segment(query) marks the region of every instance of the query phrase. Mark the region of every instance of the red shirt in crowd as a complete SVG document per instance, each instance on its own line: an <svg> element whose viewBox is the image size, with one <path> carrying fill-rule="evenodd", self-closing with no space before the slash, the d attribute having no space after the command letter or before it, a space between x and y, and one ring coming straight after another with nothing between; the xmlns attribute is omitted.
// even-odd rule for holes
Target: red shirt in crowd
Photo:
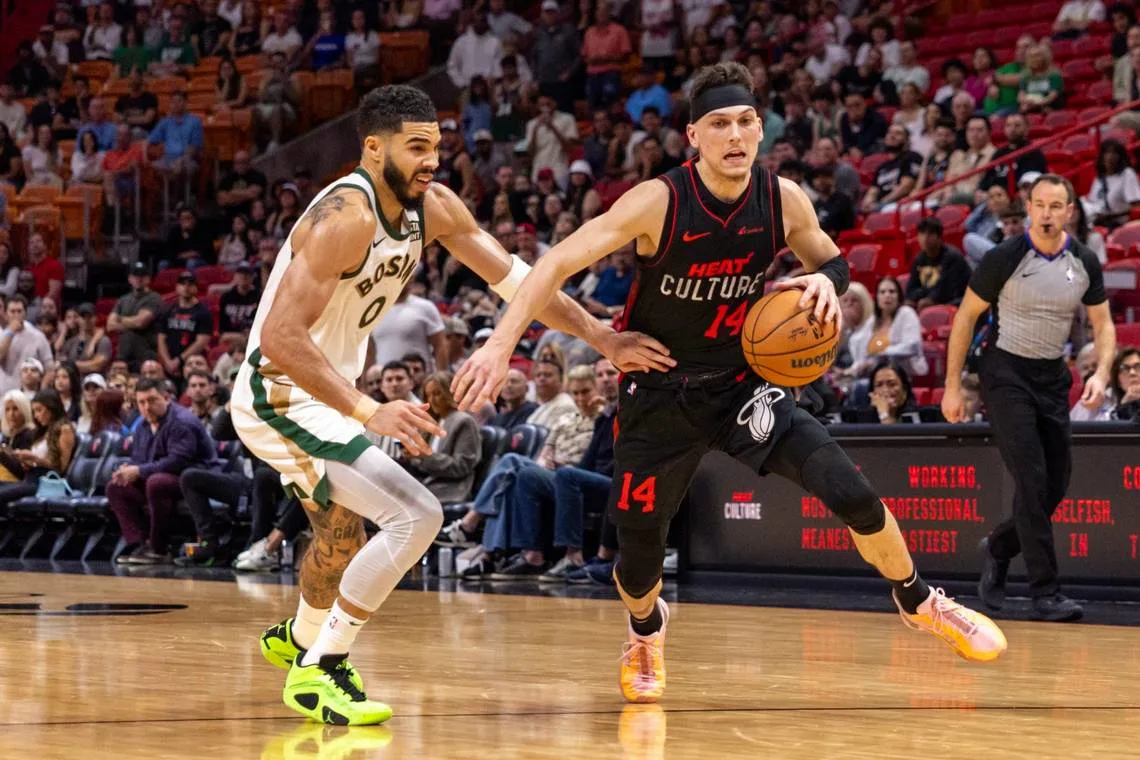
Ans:
<svg viewBox="0 0 1140 760"><path fill-rule="evenodd" d="M50 281L58 281L62 284L65 279L65 270L59 259L52 257L45 257L42 261L29 267L35 278L35 293L37 297L43 297L49 295Z"/></svg>
<svg viewBox="0 0 1140 760"><path fill-rule="evenodd" d="M595 58L604 58L611 62L602 64L589 64L586 69L589 75L613 71L620 71L623 63L631 53L631 45L627 30L622 25L612 22L603 27L596 24L589 27L586 31L582 48L582 57L588 61Z"/></svg>

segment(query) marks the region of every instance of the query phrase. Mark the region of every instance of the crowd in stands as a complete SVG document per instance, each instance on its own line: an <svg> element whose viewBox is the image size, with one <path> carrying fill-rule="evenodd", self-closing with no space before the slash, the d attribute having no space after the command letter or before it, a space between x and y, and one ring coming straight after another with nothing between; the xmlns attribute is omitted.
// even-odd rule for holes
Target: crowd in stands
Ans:
<svg viewBox="0 0 1140 760"><path fill-rule="evenodd" d="M809 194L825 231L848 253L857 276L842 301L844 323L838 360L827 377L800 392L800 403L827 422L898 424L937 421L942 368L938 349L974 268L994 244L1025 232L1027 186L1043 172L1060 169L1050 151L1030 150L1009 164L971 173L1049 133L1048 119L1079 98L1078 85L1053 58L1084 40L1104 40L1085 57L1117 103L1140 99L1140 32L1131 6L1080 0L1065 3L1047 29L947 57L920 21L889 0L630 0L524 3L433 0L373 4L302 0L269 8L247 0L61 5L35 40L21 44L17 64L0 88L0 185L99 184L110 198L131 198L136 167L145 161L171 176L194 174L202 157L203 125L186 90L152 91L159 79L188 76L201 59L219 56L211 112L251 107L259 150L275 150L301 123L298 71L346 68L362 89L381 81L379 32L417 28L430 33L432 53L461 94L456 104L441 104L439 181L453 189L504 248L532 263L638 182L653 179L693 157L685 135L688 83L699 66L736 60L750 69L765 129L758 161ZM210 202L180 206L158 255L129 269L129 291L117 299L77 298L43 233L28 234L23 251L0 241L0 295L7 319L0 343L5 442L13 451L11 482L0 486L0 505L27 497L45 472L66 473L78 440L107 431L134 436L129 460L105 489L128 548L118 561L135 566L168 563L180 501L189 507L198 541L180 563L234 562L240 570L276 569L281 547L305 528L304 512L265 464L233 468L214 443L235 440L226 405L262 288L284 239L320 186L305 167L272 182L252 165L253 151L240 148L219 175ZM449 390L451 374L492 331L503 304L439 244L430 244L407 291L375 331L361 388L378 400L422 400L449 433L427 457L408 457L393 439L373 439L456 511L438 543L469 548L466 577L606 583L614 556L613 529L585 517L602 511L611 474L616 369L580 339L536 327L523 341L498 404L471 414L458 411ZM1108 261L1112 231L1127 225L1140 200L1132 147L1140 121L1127 111L1108 124L1069 231ZM601 320L620 316L635 279L635 252L628 245L567 284L568 292ZM870 219L897 213L912 217L903 264L887 275L857 266L856 243ZM1140 420L1140 353L1125 347L1117 358L1110 396L1098 411L1074 406L1073 419ZM226 527L210 500L249 511L252 541L241 554L221 543ZM74 69L83 60L111 61L122 93L111 99ZM1088 335L1076 324L1071 348L1078 380L1092 372ZM771 265L770 280L798 274L796 258L785 250ZM965 383L972 419L986 419L975 377ZM234 62L261 53L268 67L254 77ZM66 163L59 144L75 141Z"/></svg>

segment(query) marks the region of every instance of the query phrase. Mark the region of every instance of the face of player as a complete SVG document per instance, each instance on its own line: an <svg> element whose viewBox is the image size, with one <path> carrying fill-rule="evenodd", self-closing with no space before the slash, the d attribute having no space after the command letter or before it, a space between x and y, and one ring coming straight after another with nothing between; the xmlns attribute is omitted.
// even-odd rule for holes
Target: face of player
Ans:
<svg viewBox="0 0 1140 760"><path fill-rule="evenodd" d="M1032 190L1029 207L1030 228L1034 235L1044 240L1051 241L1059 239L1063 233L1065 225L1073 213L1073 206L1069 201L1066 189L1063 185L1046 182L1039 184Z"/></svg>
<svg viewBox="0 0 1140 760"><path fill-rule="evenodd" d="M404 122L401 131L386 137L370 136L365 140L365 154L382 161L384 181L404 208L414 208L421 203L439 164L438 152L441 139L438 123L434 122Z"/></svg>
<svg viewBox="0 0 1140 760"><path fill-rule="evenodd" d="M717 174L731 180L739 180L749 176L763 135L760 119L755 108L748 106L733 106L713 111L701 117L697 123L688 125L687 129L690 142L698 149L702 161Z"/></svg>
<svg viewBox="0 0 1140 760"><path fill-rule="evenodd" d="M379 385L386 399L390 400L407 400L411 394L412 382L408 372L394 369L383 372Z"/></svg>

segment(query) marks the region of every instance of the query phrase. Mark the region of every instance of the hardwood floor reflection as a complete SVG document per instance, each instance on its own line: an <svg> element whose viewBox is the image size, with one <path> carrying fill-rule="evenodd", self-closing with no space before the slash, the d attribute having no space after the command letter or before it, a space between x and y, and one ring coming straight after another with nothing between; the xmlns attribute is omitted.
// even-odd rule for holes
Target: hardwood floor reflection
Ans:
<svg viewBox="0 0 1140 760"><path fill-rule="evenodd" d="M687 604L674 605L668 645L669 689L661 706L624 706L615 683L624 626L615 601L397 591L359 637L352 656L373 695L392 703L397 717L377 729L335 729L304 723L279 703L283 674L262 661L255 640L263 627L293 613L295 588L217 582L0 572L0 758L335 758L619 758L623 759L761 757L800 759L948 757L1027 758L1135 758L1140 737L1140 628L1007 623L1010 652L990 667L965 663L936 640L906 631L893 615ZM147 611L143 605L187 605L184 609Z"/></svg>

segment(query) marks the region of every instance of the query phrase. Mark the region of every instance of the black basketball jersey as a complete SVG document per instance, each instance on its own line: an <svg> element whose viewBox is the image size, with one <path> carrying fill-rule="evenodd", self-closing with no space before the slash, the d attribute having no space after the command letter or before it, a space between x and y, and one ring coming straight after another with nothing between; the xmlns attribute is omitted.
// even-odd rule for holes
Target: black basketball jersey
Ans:
<svg viewBox="0 0 1140 760"><path fill-rule="evenodd" d="M764 292L765 271L785 245L778 177L754 164L749 186L736 202L729 204L714 197L703 184L692 160L658 177L670 188L669 203L657 252L651 257L637 256L638 270L622 321L623 329L645 333L664 343L678 363L675 372L696 373L747 368L740 335L749 309Z"/></svg>

